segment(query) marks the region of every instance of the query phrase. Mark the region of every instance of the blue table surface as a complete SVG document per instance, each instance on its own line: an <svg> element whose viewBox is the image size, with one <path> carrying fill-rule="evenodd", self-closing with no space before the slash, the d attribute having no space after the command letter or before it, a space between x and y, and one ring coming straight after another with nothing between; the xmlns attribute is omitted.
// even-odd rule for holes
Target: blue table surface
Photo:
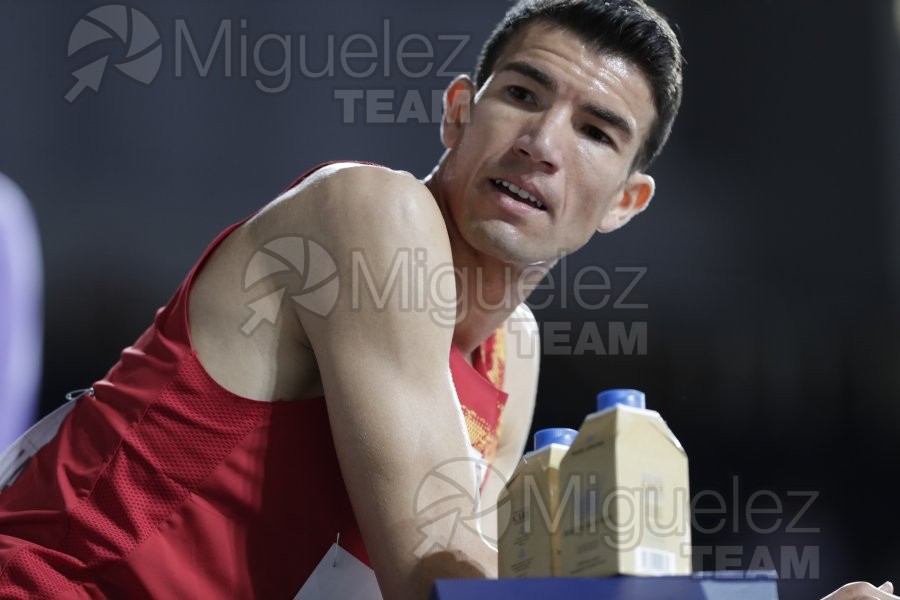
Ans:
<svg viewBox="0 0 900 600"><path fill-rule="evenodd" d="M435 583L432 600L545 600L549 598L620 600L777 600L777 574L773 571L720 571L697 573L690 576L585 578L550 578L483 580L440 580Z"/></svg>

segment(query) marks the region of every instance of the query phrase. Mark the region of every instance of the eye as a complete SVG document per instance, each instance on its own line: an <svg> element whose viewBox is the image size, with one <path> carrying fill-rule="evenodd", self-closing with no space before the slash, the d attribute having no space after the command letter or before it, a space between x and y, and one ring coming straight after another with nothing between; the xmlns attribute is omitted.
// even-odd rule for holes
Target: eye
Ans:
<svg viewBox="0 0 900 600"><path fill-rule="evenodd" d="M584 128L585 134L592 139L599 142L608 144L612 145L613 143L612 139L602 130L595 126L589 125Z"/></svg>
<svg viewBox="0 0 900 600"><path fill-rule="evenodd" d="M533 94L528 89L515 85L511 85L506 88L507 95L517 101L527 103L533 103L535 100Z"/></svg>

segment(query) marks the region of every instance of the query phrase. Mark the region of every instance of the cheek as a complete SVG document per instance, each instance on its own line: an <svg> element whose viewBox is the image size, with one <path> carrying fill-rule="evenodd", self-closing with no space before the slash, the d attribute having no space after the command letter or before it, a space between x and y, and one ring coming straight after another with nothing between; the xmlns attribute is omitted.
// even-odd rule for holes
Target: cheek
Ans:
<svg viewBox="0 0 900 600"><path fill-rule="evenodd" d="M603 183L593 180L591 184L580 186L578 191L573 191L570 198L577 198L577 205L572 212L573 228L579 232L579 237L583 237L596 230L605 215L608 203L605 197Z"/></svg>
<svg viewBox="0 0 900 600"><path fill-rule="evenodd" d="M485 102L484 104L474 107L470 114L470 122L467 127L470 136L481 149L496 148L511 144L519 125L515 111L506 110L504 106L496 102Z"/></svg>
<svg viewBox="0 0 900 600"><path fill-rule="evenodd" d="M508 147L505 140L505 134L501 133L498 128L489 126L483 117L469 123L458 143L455 154L455 175L469 179L478 178L485 169L486 165L494 164L504 153Z"/></svg>

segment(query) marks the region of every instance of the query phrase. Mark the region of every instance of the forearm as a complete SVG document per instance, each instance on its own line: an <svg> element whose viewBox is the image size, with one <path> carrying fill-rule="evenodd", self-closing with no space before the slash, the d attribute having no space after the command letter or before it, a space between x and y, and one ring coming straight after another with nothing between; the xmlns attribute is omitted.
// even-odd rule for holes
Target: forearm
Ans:
<svg viewBox="0 0 900 600"><path fill-rule="evenodd" d="M448 578L476 578L497 577L497 554L495 549L481 534L476 524L477 517L472 517L478 490L472 463L464 459L441 460L424 468L420 461L412 458L403 466L416 474L414 483L402 477L394 482L390 476L384 478L397 485L375 485L365 499L358 513L361 528L383 596L388 599L426 599L435 579ZM375 519L373 512L381 516Z"/></svg>

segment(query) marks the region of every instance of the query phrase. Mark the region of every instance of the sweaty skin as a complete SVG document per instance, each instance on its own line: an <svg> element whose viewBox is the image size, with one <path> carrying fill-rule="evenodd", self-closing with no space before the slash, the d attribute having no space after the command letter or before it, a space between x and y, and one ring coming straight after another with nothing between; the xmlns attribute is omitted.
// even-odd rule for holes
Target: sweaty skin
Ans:
<svg viewBox="0 0 900 600"><path fill-rule="evenodd" d="M446 360L452 343L467 357L499 326L508 328L506 390L509 394L495 467L508 478L523 451L533 412L538 366L536 328L524 301L530 290L560 256L583 246L596 230L613 231L646 207L653 192L653 179L629 168L655 114L646 81L634 67L617 57L597 55L571 34L542 24L531 24L501 54L496 72L477 95L468 78L457 78L449 87L441 137L447 151L424 183L407 174L372 166L345 164L326 167L280 197L235 232L217 249L195 283L190 300L191 333L201 363L220 384L239 395L264 401L282 400L302 401L325 394L333 437L343 476L382 592L386 598L425 598L435 577L496 576L496 550L474 532L460 526L443 542L446 549L418 557L419 528L437 515L413 513L413 498L424 475L437 464L468 455L467 435ZM327 319L302 311L284 312L274 326L245 337L239 330L249 298L236 280L254 251L273 238L305 235L321 242L334 257L343 282L349 280L353 268L351 252L361 252L376 281L385 281L400 248L419 250L427 273L452 263L461 276L441 278L435 290L417 289L410 311L394 296L383 307L367 296L343 293ZM541 198L542 210L523 203L497 187L496 178L515 184ZM475 470L460 463L452 477L466 489L477 489ZM434 310L447 311L440 298L458 299L456 323L433 319ZM485 504L492 503L502 482L488 479ZM597 116L597 111L620 119L624 129ZM273 291L285 283L276 277L266 281ZM542 84L527 74L536 71L545 77Z"/></svg>

